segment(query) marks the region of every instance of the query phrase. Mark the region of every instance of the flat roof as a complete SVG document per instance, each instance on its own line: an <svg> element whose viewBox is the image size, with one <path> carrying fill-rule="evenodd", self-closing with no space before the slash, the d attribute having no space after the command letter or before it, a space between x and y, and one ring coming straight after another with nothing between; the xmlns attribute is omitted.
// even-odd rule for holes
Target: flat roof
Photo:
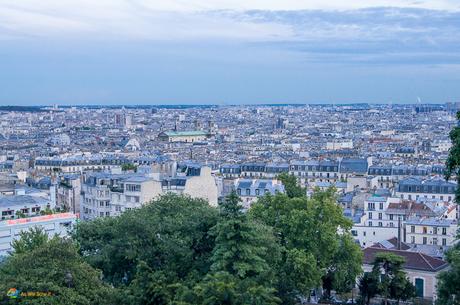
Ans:
<svg viewBox="0 0 460 305"><path fill-rule="evenodd" d="M167 135L167 136L172 137L191 136L206 136L207 134L206 132L200 131L168 131L163 133Z"/></svg>
<svg viewBox="0 0 460 305"><path fill-rule="evenodd" d="M43 222L54 220L63 219L74 219L78 218L78 214L68 212L66 213L62 213L54 214L24 218L14 219L2 221L0 221L0 227L6 226L10 226L24 224Z"/></svg>

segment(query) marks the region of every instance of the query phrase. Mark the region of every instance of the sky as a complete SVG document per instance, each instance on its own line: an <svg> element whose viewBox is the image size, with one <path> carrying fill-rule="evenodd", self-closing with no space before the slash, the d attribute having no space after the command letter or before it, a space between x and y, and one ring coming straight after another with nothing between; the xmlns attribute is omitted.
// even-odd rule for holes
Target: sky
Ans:
<svg viewBox="0 0 460 305"><path fill-rule="evenodd" d="M422 103L460 102L460 0L223 0L0 0L0 105L165 104L217 104L318 103L415 103L420 99Z"/></svg>

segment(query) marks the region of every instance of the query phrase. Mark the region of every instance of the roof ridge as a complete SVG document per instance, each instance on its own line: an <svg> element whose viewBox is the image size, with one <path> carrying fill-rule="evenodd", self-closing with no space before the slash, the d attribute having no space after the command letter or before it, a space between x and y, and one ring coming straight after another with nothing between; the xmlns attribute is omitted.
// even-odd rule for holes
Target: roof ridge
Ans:
<svg viewBox="0 0 460 305"><path fill-rule="evenodd" d="M417 252L422 258L430 267L432 270L436 270L431 263L427 260L425 256L426 256L425 254L418 252Z"/></svg>

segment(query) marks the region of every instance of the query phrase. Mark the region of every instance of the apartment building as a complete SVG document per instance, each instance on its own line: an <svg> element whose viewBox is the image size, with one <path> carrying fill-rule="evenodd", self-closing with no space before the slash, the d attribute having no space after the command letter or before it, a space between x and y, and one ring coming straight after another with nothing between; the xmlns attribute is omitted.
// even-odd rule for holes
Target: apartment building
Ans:
<svg viewBox="0 0 460 305"><path fill-rule="evenodd" d="M81 213L82 219L87 220L93 219L97 217L104 217L117 216L125 211L140 207L144 204L161 195L168 193L173 193L187 195L193 198L201 198L207 200L211 206L217 206L218 192L216 181L209 167L190 163L178 164L174 176L163 176L167 173L151 172L115 174L109 173L92 173L87 176L81 188Z"/></svg>
<svg viewBox="0 0 460 305"><path fill-rule="evenodd" d="M140 207L147 202L158 196L162 193L161 182L152 178L141 175L129 174L92 173L86 179L81 188L81 216L83 220L89 220L98 217L103 217L116 216L127 210Z"/></svg>
<svg viewBox="0 0 460 305"><path fill-rule="evenodd" d="M364 208L363 213L359 222L354 224L351 231L353 235L359 242L362 247L369 246L379 241L389 239L398 235L398 224L405 220L407 216L405 213L399 213L395 211L391 213L387 213L388 208L393 204L400 202L400 199L392 197L388 194L383 194L381 195L375 194L364 201Z"/></svg>
<svg viewBox="0 0 460 305"><path fill-rule="evenodd" d="M285 191L284 185L282 184L280 180L272 179L238 179L234 181L235 185L235 188L242 201L242 205L247 209L250 208L251 204L255 202L258 198L267 194L275 195L277 192L284 193Z"/></svg>
<svg viewBox="0 0 460 305"><path fill-rule="evenodd" d="M16 195L4 196L0 196L0 204L1 220L8 220L39 215L41 211L48 209L53 209L54 207L52 203L49 199L37 196L25 195L25 192L21 192Z"/></svg>
<svg viewBox="0 0 460 305"><path fill-rule="evenodd" d="M316 182L326 182L335 183L335 182L345 178L343 174L340 176L339 169L339 162L335 161L293 161L290 165L290 173L297 177L301 185L309 185L314 186Z"/></svg>
<svg viewBox="0 0 460 305"><path fill-rule="evenodd" d="M383 240L387 240L400 235L400 238L406 242L414 244L437 244L442 245L443 240L439 239L433 243L432 236L420 235L423 231L427 234L435 234L430 232L444 232L441 227L449 224L449 229L444 229L454 237L457 225L456 212L456 205L447 203L437 200L423 200L416 201L406 200L388 195L376 195L374 194L364 202L364 209L360 221L355 223L352 229L352 233L363 247L368 246ZM454 239L445 236L445 245L450 246L454 244ZM441 229L428 229L429 226L424 226L423 223L437 224ZM398 227L402 228L398 233ZM426 242L423 237L427 237Z"/></svg>
<svg viewBox="0 0 460 305"><path fill-rule="evenodd" d="M119 184L113 185L110 189L110 210L108 215L106 211L99 211L101 212L105 212L105 215L101 214L98 216L117 216L125 211L140 207L144 204L148 202L162 194L162 189L161 182L152 178L144 176L131 176L119 180Z"/></svg>
<svg viewBox="0 0 460 305"><path fill-rule="evenodd" d="M69 211L75 213L80 213L80 200L81 186L80 175L72 174L67 174L59 177L57 183L51 187L50 192L53 200L53 195L56 207L64 211Z"/></svg>
<svg viewBox="0 0 460 305"><path fill-rule="evenodd" d="M58 213L60 214L55 214L14 219L4 220L0 221L0 256L7 256L12 250L11 243L15 240L20 238L20 233L34 227L40 227L51 237L57 235L61 237L67 236L70 229L75 225L78 215L71 213Z"/></svg>
<svg viewBox="0 0 460 305"><path fill-rule="evenodd" d="M172 193L188 195L193 198L200 198L208 201L211 206L217 206L219 193L218 192L218 188L216 183L216 179L213 175L210 167L206 166L201 166L200 164L187 163L178 165L178 172L174 177L163 179L161 180L163 193L174 192Z"/></svg>
<svg viewBox="0 0 460 305"><path fill-rule="evenodd" d="M458 228L458 219L449 219L443 218L439 219L427 218L420 218L418 219L408 220L405 224L406 232L405 241L412 244L437 246L442 247L448 247L453 245L456 243L456 239Z"/></svg>
<svg viewBox="0 0 460 305"><path fill-rule="evenodd" d="M399 181L396 191L396 196L402 199L414 200L418 200L420 198L430 199L434 199L446 202L453 202L455 198L455 191L457 187L457 184L452 182L448 182L441 178L424 179L420 177L410 177Z"/></svg>

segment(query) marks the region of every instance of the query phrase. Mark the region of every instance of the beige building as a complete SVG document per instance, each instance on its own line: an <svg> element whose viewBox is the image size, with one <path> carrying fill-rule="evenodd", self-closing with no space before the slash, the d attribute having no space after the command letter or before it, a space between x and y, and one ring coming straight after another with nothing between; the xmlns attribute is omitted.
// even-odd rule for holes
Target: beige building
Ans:
<svg viewBox="0 0 460 305"><path fill-rule="evenodd" d="M422 253L407 251L409 250L388 249L379 244L363 249L363 272L370 272L372 269L372 265L376 255L379 253L391 253L403 257L405 260L403 267L409 279L414 285L416 289L416 297L432 301L436 300L436 293L437 277L440 273L448 268L448 263L440 259Z"/></svg>
<svg viewBox="0 0 460 305"><path fill-rule="evenodd" d="M163 193L173 192L172 193L188 195L193 198L201 198L207 200L211 206L217 206L218 196L218 189L215 177L213 176L209 167L205 166L199 168L195 168L194 171L187 171L190 173L163 180L162 185Z"/></svg>
<svg viewBox="0 0 460 305"><path fill-rule="evenodd" d="M125 211L139 207L162 194L161 182L152 178L143 175L129 174L117 174L95 173L86 179L85 183L82 184L81 193L81 213L82 219L87 220L102 217L118 216Z"/></svg>
<svg viewBox="0 0 460 305"><path fill-rule="evenodd" d="M161 141L170 142L184 142L189 143L205 141L208 135L209 134L203 131L169 131L167 132L161 132L158 136L158 137Z"/></svg>
<svg viewBox="0 0 460 305"><path fill-rule="evenodd" d="M163 194L170 193L182 194L187 195L193 198L201 198L207 200L211 206L217 206L218 194L218 190L215 178L212 174L210 168L206 166L195 165L181 166L174 175L166 178L161 177L160 173L126 173L122 174L104 173L91 173L85 180L81 188L81 219L88 220L100 217L106 217L117 216L128 210L138 208Z"/></svg>
<svg viewBox="0 0 460 305"><path fill-rule="evenodd" d="M455 245L456 235L457 237L458 223L456 219L433 219L428 218L422 219L410 220L406 222L406 242L413 244L438 246L443 247Z"/></svg>

